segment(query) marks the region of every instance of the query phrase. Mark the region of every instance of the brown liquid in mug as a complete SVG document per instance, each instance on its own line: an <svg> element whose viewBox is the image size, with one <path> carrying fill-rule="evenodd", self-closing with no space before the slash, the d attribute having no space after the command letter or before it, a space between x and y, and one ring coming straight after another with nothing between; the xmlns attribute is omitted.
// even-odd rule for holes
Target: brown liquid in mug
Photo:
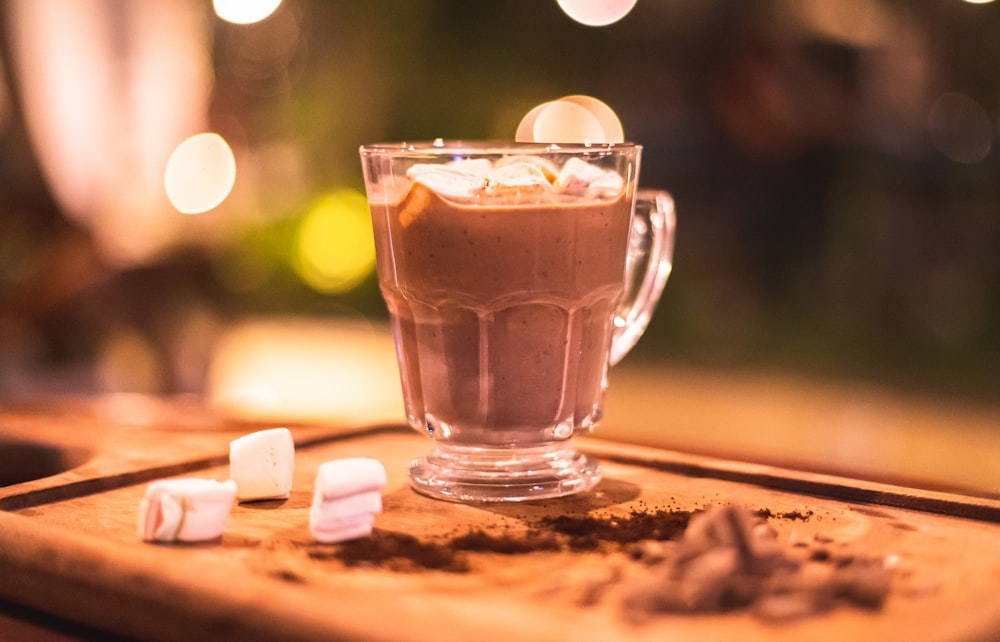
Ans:
<svg viewBox="0 0 1000 642"><path fill-rule="evenodd" d="M582 202L577 199L538 204L455 203L417 182L398 204L372 203L381 290L390 311L400 359L406 410L410 425L458 444L531 446L534 441L569 438L575 430L591 427L600 417L615 308L621 296L631 213L627 198Z"/></svg>

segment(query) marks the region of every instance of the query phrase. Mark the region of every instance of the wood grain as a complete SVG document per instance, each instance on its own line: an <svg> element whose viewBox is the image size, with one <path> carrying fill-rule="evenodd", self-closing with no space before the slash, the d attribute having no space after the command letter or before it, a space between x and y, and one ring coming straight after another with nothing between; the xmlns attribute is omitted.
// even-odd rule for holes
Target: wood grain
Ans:
<svg viewBox="0 0 1000 642"><path fill-rule="evenodd" d="M102 455L120 466L101 487L66 484L67 477L49 481L63 489L59 495L39 496L41 482L3 489L6 508L0 515L0 598L124 635L153 639L224 637L251 640L629 640L816 640L875 639L939 640L996 639L1000 634L1000 550L1000 526L987 521L829 496L828 486L849 488L849 479L794 479L780 469L758 469L720 460L691 458L656 449L587 440L587 447L604 457L606 478L593 493L561 500L508 505L461 505L432 500L413 493L405 482L406 463L429 448L429 441L405 428L388 426L351 432L338 427L295 429L297 452L294 490L288 501L236 505L227 531L219 541L195 545L151 545L138 540L135 520L148 473L170 472L167 466L184 463L175 473L221 479L228 475L224 445L246 427L234 427L205 433L201 443L191 435L164 448L166 462L145 453L121 452ZM349 456L375 456L384 462L390 475L376 529L436 542L472 528L515 534L538 528L540 518L558 515L623 515L646 509L693 510L720 503L735 503L780 514L801 510L809 519L772 519L783 541L829 541L833 547L892 557L898 566L891 595L881 611L842 607L825 614L778 626L744 613L659 617L638 625L623 619L615 585L596 604L580 605L585 585L617 568L627 574L640 572L624 555L598 552L468 553L469 573L394 571L380 565L349 568L332 556L338 546L313 543L308 534L308 509L315 470L322 461ZM170 441L175 431L146 428L143 440ZM23 491L34 497L27 503L14 499ZM122 473L126 461L134 462L131 475ZM124 440L115 442L125 451L135 446Z"/></svg>

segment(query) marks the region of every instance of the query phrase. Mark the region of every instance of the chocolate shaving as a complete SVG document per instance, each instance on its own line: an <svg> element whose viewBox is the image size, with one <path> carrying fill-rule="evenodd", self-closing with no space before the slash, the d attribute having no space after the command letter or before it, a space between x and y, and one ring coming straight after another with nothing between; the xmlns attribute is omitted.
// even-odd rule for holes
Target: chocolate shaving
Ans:
<svg viewBox="0 0 1000 642"><path fill-rule="evenodd" d="M826 552L812 556L811 564L785 553L773 528L758 515L734 506L724 506L695 514L679 543L676 554L652 565L648 573L630 581L623 589L622 605L629 619L642 620L656 613L711 613L749 607L758 617L769 620L785 620L826 612L842 600L864 608L880 608L890 588L890 574L883 560L863 557L833 558Z"/></svg>

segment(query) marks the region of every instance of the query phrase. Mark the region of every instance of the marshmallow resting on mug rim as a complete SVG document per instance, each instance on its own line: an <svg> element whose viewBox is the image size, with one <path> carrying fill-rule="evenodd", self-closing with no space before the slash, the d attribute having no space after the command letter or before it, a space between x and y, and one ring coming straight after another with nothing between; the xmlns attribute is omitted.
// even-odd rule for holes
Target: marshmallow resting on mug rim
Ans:
<svg viewBox="0 0 1000 642"><path fill-rule="evenodd" d="M140 537L146 541L171 542L175 541L192 542L212 540L221 536L227 525L237 489L236 483L231 480L221 482L209 479L193 478L155 480L147 488L146 494L140 504L138 524Z"/></svg>
<svg viewBox="0 0 1000 642"><path fill-rule="evenodd" d="M242 502L249 501L288 498L292 487L294 467L295 448L291 432L286 428L275 428L247 434L230 442L230 477L237 485L237 499Z"/></svg>
<svg viewBox="0 0 1000 642"><path fill-rule="evenodd" d="M328 461L319 466L315 484L313 500L310 511L310 531L316 540L327 543L359 538L371 533L375 515L382 511L381 488L386 484L386 472L384 466L376 459L357 457Z"/></svg>

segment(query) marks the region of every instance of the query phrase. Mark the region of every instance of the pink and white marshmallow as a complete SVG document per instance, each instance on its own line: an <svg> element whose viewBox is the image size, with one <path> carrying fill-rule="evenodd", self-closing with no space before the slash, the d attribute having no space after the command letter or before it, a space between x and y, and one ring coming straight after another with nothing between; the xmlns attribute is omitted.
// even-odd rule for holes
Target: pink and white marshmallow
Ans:
<svg viewBox="0 0 1000 642"><path fill-rule="evenodd" d="M334 460L323 463L318 468L310 514L310 532L316 540L326 543L344 541L362 537L371 534L375 515L382 511L381 490L386 483L386 472L384 466L376 459L359 457Z"/></svg>
<svg viewBox="0 0 1000 642"><path fill-rule="evenodd" d="M172 542L199 542L219 538L227 527L237 488L235 482L196 478L178 478L153 481L147 488L146 494L140 504L138 524L140 537L145 541Z"/></svg>

